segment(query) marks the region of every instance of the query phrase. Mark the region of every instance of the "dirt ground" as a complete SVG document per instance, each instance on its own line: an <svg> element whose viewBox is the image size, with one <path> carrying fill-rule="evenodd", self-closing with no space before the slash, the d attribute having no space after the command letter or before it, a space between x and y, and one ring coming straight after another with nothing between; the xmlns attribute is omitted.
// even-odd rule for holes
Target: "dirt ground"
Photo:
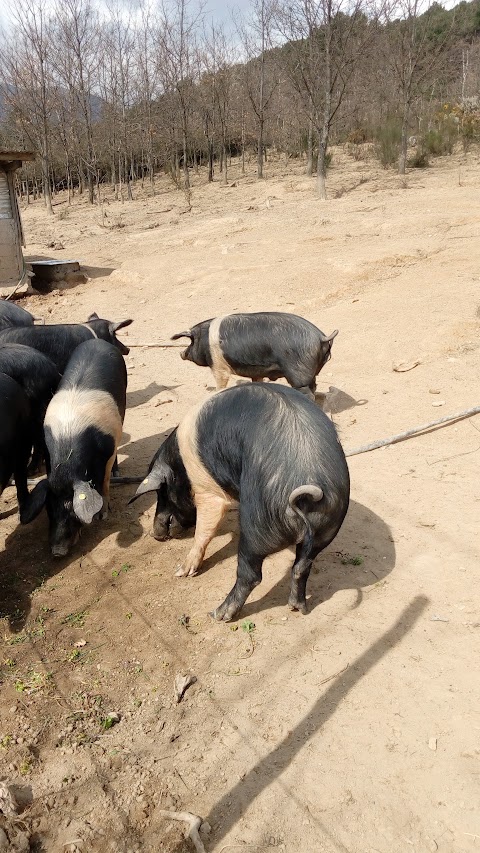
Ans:
<svg viewBox="0 0 480 853"><path fill-rule="evenodd" d="M26 809L15 818L0 818L17 850L187 853L195 848L183 838L183 825L163 818L160 809L189 810L211 825L203 837L207 853L278 850L287 853L459 853L480 850L479 519L480 420L479 416L385 449L349 458L353 501L340 535L317 560L309 584L309 615L302 616L287 609L290 551L266 560L263 579L234 625L215 624L208 615L234 583L237 530L235 514L230 512L209 549L204 573L192 579L174 579L174 569L189 548L188 538L160 544L151 537L153 499L126 506L135 486L115 487L109 520L86 529L70 557L55 561L49 555L45 514L25 529L18 526L14 489L1 498L0 607L1 623L0 776L15 785ZM479 404L480 259L479 156L476 152L436 161L431 169L409 173L407 181L336 149L329 181L331 200L319 202L301 164L267 163L268 179L259 183L232 164L228 188L195 176L191 212L166 178L157 181L155 198L138 185L133 203L120 204L107 194L103 210L59 199L53 220L37 202L23 212L29 255L80 259L91 280L45 297L29 296L21 304L52 322L84 321L92 310L109 319L135 318L122 337L126 343L160 342L202 319L235 311L284 310L305 316L327 333L339 328L330 361L319 377L319 391L333 389L333 416L347 450ZM121 472L141 476L161 440L191 405L213 393L211 373L179 358L180 350L132 347L128 357L129 387ZM177 705L173 687L176 673L196 675L196 681ZM408 372L394 372L394 362L420 362ZM109 728L108 713L116 712L121 720ZM61 241L65 250L47 249L50 241Z"/></svg>

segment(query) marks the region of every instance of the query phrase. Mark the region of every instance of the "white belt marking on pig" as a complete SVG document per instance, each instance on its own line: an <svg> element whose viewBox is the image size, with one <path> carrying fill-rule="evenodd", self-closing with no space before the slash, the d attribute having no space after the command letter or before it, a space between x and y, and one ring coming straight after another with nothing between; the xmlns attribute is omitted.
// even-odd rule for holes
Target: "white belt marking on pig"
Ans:
<svg viewBox="0 0 480 853"><path fill-rule="evenodd" d="M212 361L212 372L216 381L217 386L217 390L221 390L227 386L229 377L234 372L225 359L220 342L220 326L224 318L223 316L212 320L209 329L209 344Z"/></svg>
<svg viewBox="0 0 480 853"><path fill-rule="evenodd" d="M92 389L71 388L58 391L52 399L47 409L44 425L49 427L55 439L63 437L78 435L89 427L95 427L104 433L113 436L116 447L121 439L122 431L122 420L116 402L108 392Z"/></svg>
<svg viewBox="0 0 480 853"><path fill-rule="evenodd" d="M94 330L87 324L83 323L85 324L80 324L89 330L94 338L98 339L98 337Z"/></svg>
<svg viewBox="0 0 480 853"><path fill-rule="evenodd" d="M177 438L181 457L191 484L194 497L198 494L210 495L221 498L229 504L234 503L230 497L213 478L207 470L199 457L197 442L197 421L199 413L204 403L192 408L183 419L177 429Z"/></svg>

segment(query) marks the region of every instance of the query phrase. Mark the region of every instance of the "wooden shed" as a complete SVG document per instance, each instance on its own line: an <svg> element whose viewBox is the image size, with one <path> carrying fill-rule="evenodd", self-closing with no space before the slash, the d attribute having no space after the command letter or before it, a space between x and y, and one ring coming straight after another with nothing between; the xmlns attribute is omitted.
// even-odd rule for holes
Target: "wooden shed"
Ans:
<svg viewBox="0 0 480 853"><path fill-rule="evenodd" d="M14 185L14 176L15 170L21 167L23 161L30 161L35 159L35 153L24 151L0 151L0 286L16 286L25 279L26 275L22 247L25 245L20 215Z"/></svg>

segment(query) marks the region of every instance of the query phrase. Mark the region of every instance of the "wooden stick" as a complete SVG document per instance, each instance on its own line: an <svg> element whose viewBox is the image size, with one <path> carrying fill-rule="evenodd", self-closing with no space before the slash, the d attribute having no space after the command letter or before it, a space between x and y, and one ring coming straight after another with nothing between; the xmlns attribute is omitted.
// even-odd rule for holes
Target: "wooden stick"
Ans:
<svg viewBox="0 0 480 853"><path fill-rule="evenodd" d="M112 476L110 480L110 485L123 485L138 484L143 482L144 477L140 476ZM44 479L44 475L34 478L28 478L27 483L30 486L35 486L39 482Z"/></svg>
<svg viewBox="0 0 480 853"><path fill-rule="evenodd" d="M427 430L465 418L475 415L480 413L480 405L458 413L450 415L399 434L384 439L380 439L373 442L345 452L346 457L357 455L399 442L417 435Z"/></svg>
<svg viewBox="0 0 480 853"><path fill-rule="evenodd" d="M187 837L191 839L198 853L207 853L199 834L199 830L202 824L202 819L194 814L187 812L178 812L160 809L156 809L156 814L172 820L179 821L187 823L188 827Z"/></svg>
<svg viewBox="0 0 480 853"><path fill-rule="evenodd" d="M142 347L147 348L185 348L186 344L154 343L156 342L136 343L127 342L129 348L135 347L142 348Z"/></svg>

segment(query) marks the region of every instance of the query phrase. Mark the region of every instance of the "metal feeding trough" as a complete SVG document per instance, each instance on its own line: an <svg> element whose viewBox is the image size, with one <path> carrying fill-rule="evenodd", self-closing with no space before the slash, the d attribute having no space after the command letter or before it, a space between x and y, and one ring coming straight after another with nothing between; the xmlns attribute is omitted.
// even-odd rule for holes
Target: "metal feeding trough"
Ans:
<svg viewBox="0 0 480 853"><path fill-rule="evenodd" d="M29 261L33 274L31 281L31 286L41 293L49 293L60 282L68 281L72 273L77 273L80 269L80 265L78 261L70 260L60 260L52 259L48 260Z"/></svg>

